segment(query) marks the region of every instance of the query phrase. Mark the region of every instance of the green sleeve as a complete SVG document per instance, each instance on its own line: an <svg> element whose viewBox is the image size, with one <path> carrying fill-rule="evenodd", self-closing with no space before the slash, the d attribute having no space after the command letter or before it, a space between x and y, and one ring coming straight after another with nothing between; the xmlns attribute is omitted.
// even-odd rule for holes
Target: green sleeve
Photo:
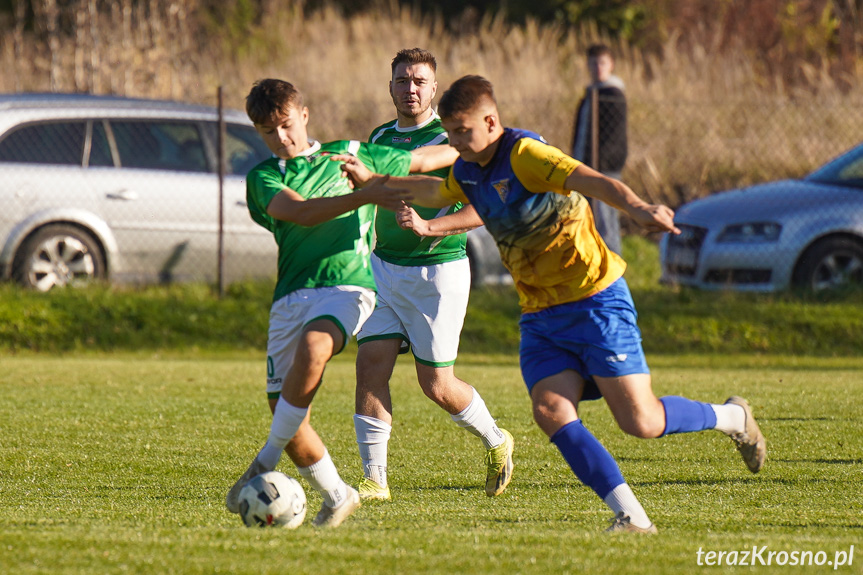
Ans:
<svg viewBox="0 0 863 575"><path fill-rule="evenodd" d="M411 153L408 151L382 145L363 143L360 148L359 155L360 159L376 173L398 176L404 176L410 174Z"/></svg>
<svg viewBox="0 0 863 575"><path fill-rule="evenodd" d="M263 227L271 231L275 230L275 220L267 212L267 207L274 196L282 191L285 187L280 173L266 166L259 166L249 173L247 179L247 204L250 215L254 221Z"/></svg>

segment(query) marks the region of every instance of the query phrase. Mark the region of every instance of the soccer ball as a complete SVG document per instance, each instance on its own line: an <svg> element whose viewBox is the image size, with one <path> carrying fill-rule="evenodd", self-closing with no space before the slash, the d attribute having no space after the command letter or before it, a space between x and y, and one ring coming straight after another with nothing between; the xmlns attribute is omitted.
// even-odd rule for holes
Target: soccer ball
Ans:
<svg viewBox="0 0 863 575"><path fill-rule="evenodd" d="M279 526L294 530L302 524L306 514L307 506L306 496L302 487L297 480L276 471L270 471L257 476L248 482L242 489L239 496L240 514L244 524L248 527L256 526L260 527Z"/></svg>

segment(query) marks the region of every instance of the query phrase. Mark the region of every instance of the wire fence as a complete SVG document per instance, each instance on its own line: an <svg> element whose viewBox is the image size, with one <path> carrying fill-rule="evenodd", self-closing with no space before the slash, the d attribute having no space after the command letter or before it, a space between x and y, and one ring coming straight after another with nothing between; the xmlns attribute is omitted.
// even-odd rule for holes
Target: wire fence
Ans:
<svg viewBox="0 0 863 575"><path fill-rule="evenodd" d="M2 277L43 289L100 276L119 282L217 281L219 273L218 244L224 244L224 275L227 282L250 277L275 277L276 248L271 235L250 220L245 202L245 173L270 153L241 113L231 111L226 117L224 198L219 206L219 157L218 116L214 108L101 97L0 96L0 270ZM735 285L748 289L782 289L796 283L817 287L848 280L863 281L863 158L822 172L818 180L786 181L757 194L722 194L723 200L701 207L692 201L741 186L802 177L863 140L863 107L826 104L817 108L776 101L663 102L631 100L626 103L626 158L621 177L643 198L678 209L678 222L686 233L661 245L665 280L710 287ZM313 111L309 134L320 139L365 139L377 114L368 114L344 125L321 104ZM519 126L555 136L549 140L571 154L572 114L547 115L548 126ZM587 135L597 155L587 162L602 166L601 132ZM639 233L626 216L621 220L624 234ZM599 125L610 120L597 114L592 123ZM219 208L223 217L222 236L219 231Z"/></svg>

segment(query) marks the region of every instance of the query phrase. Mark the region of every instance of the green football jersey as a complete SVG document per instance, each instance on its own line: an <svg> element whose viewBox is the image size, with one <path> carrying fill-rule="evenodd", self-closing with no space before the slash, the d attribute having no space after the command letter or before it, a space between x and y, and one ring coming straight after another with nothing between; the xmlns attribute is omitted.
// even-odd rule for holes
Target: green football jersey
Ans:
<svg viewBox="0 0 863 575"><path fill-rule="evenodd" d="M397 265L410 266L432 265L466 258L466 235L462 234L440 237L421 238L409 230L405 230L398 226L394 212L379 207L375 225L376 242L374 253L384 261ZM447 135L443 128L439 117L435 114L426 122L418 126L404 128L398 126L398 121L394 120L375 129L369 137L369 142L406 150L412 150L418 147L448 143ZM462 207L462 203L442 209L413 206L422 219L430 219L455 212ZM427 174L446 178L450 169L444 168Z"/></svg>
<svg viewBox="0 0 863 575"><path fill-rule="evenodd" d="M375 172L406 176L410 169L411 155L407 151L355 141L335 141L324 144L313 142L311 148L298 157L287 160L274 157L262 162L249 173L247 180L247 201L250 214L253 220L273 233L278 247L278 279L274 294L274 301L298 289L345 285L375 288L369 257L372 241L372 228L376 205L368 204L323 223L308 227L272 218L267 212L267 207L274 196L287 187L306 199L338 196L352 193L347 178L343 177L339 162L330 161L330 155L348 153L355 155Z"/></svg>

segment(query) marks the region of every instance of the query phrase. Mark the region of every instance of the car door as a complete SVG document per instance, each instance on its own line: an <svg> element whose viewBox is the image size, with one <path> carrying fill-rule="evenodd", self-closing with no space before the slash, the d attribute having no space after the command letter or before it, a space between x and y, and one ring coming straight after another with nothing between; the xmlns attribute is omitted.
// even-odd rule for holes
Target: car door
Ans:
<svg viewBox="0 0 863 575"><path fill-rule="evenodd" d="M225 137L226 173L224 191L224 229L225 277L229 281L251 277L275 277L277 269L277 247L271 233L254 222L249 214L246 199L246 177L249 171L262 161L270 157L271 153L252 126L231 123L227 123Z"/></svg>
<svg viewBox="0 0 863 575"><path fill-rule="evenodd" d="M211 171L205 150L199 121L140 119L111 119L102 122L94 131L93 150L97 149L97 132L104 137L116 160L111 167L92 167L88 170L91 183L101 202L103 216L113 231L122 261L122 267L115 276L120 281L153 281L214 280L217 269L218 192L218 177Z"/></svg>
<svg viewBox="0 0 863 575"><path fill-rule="evenodd" d="M3 136L0 142L0 171L2 178L0 185L3 207L0 211L0 228L3 241L17 227L30 228L29 221L36 220L41 223L40 214L71 209L92 212L98 210L98 202L87 184L82 162L87 122L83 120L38 121L19 126Z"/></svg>

